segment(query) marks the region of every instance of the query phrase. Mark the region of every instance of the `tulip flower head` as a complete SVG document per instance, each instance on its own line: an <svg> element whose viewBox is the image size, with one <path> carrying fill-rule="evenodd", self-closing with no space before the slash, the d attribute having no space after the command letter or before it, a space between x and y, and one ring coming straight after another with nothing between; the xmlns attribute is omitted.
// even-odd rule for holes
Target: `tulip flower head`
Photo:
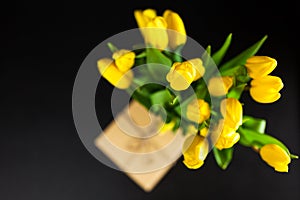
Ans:
<svg viewBox="0 0 300 200"><path fill-rule="evenodd" d="M166 49L168 44L167 24L164 18L156 15L156 11L152 9L147 9L143 11L141 10L136 10L134 13L137 23L144 37L145 41L146 44L150 45L150 47L156 48L162 50Z"/></svg>
<svg viewBox="0 0 300 200"><path fill-rule="evenodd" d="M235 144L239 141L240 137L239 133L236 132L236 131L242 123L243 112L241 103L236 99L234 98L226 98L221 101L220 108L221 113L224 118L224 119L219 120L219 121L213 132L213 137L215 142L215 147L219 149L220 150L232 147Z"/></svg>
<svg viewBox="0 0 300 200"><path fill-rule="evenodd" d="M256 101L260 103L272 103L276 101L280 98L281 94L279 92L283 87L284 86L281 79L278 77L270 75L255 79L254 78L251 82L250 94L252 98Z"/></svg>
<svg viewBox="0 0 300 200"><path fill-rule="evenodd" d="M206 120L210 117L210 108L209 104L202 99L196 99L190 103L187 108L187 112L186 115L188 119L199 124L200 124Z"/></svg>
<svg viewBox="0 0 300 200"><path fill-rule="evenodd" d="M133 77L133 73L130 69L134 64L135 53L128 50L122 49L123 50L116 51L112 56L115 60L110 59L108 58L104 58L97 61L97 63L98 69L102 76L111 83L111 84L120 89L125 89L129 87L132 81Z"/></svg>
<svg viewBox="0 0 300 200"><path fill-rule="evenodd" d="M275 171L282 172L288 172L288 165L291 161L291 159L287 152L279 146L275 144L267 144L262 147L259 152L262 159L269 165L275 169Z"/></svg>
<svg viewBox="0 0 300 200"><path fill-rule="evenodd" d="M226 98L221 101L220 109L221 113L224 118L224 121L226 125L235 130L237 130L242 123L243 115L243 111L242 104L237 99L233 98Z"/></svg>
<svg viewBox="0 0 300 200"><path fill-rule="evenodd" d="M183 145L183 147L182 149L184 158L183 163L190 169L197 169L201 167L204 163L204 161L208 153L209 149L209 145L207 139L204 138L204 137L197 135L189 135L186 139Z"/></svg>
<svg viewBox="0 0 300 200"><path fill-rule="evenodd" d="M227 94L229 89L232 87L233 83L233 78L228 76L224 76L222 77L214 77L209 80L208 87L209 93L214 96L222 96Z"/></svg>
<svg viewBox="0 0 300 200"><path fill-rule="evenodd" d="M180 91L187 89L193 81L197 80L202 77L205 72L205 70L202 64L202 60L198 58L197 58L182 62L175 62L172 66L169 72L166 77L167 81L169 82L171 87L175 90Z"/></svg>
<svg viewBox="0 0 300 200"><path fill-rule="evenodd" d="M237 133L235 129L231 127L222 120L224 119L221 119L216 127L213 132L214 137L214 141L216 141L215 146L216 148L220 150L228 148L230 148L239 141L240 137L239 133Z"/></svg>
<svg viewBox="0 0 300 200"><path fill-rule="evenodd" d="M165 20L167 24L168 33L169 41L169 45L171 48L172 49L176 49L178 46L183 45L185 44L187 39L186 35L186 31L184 25L184 24L180 16L176 13L170 10L166 10L163 15L163 17Z"/></svg>
<svg viewBox="0 0 300 200"><path fill-rule="evenodd" d="M277 65L277 61L274 59L270 57L266 56L253 56L249 58L248 58L246 62L245 66L247 69L249 76L254 79L263 77L268 75L275 69Z"/></svg>

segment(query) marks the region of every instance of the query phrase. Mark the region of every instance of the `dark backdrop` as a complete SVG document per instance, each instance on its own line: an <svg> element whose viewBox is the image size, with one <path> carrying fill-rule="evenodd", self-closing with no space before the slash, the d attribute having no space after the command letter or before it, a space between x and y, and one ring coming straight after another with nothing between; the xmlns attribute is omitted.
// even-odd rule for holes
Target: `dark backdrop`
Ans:
<svg viewBox="0 0 300 200"><path fill-rule="evenodd" d="M278 102L268 105L259 105L245 95L245 113L268 119L267 132L281 139L293 153L300 154L299 139L299 95L298 88L299 80L297 71L299 67L298 33L296 29L299 25L297 5L291 2L267 3L260 1L242 1L238 4L220 3L213 1L200 3L195 1L160 1L149 3L142 1L111 1L103 5L99 0L97 4L84 1L78 3L72 2L55 4L51 2L32 3L26 2L2 6L1 19L1 61L0 86L1 96L0 101L1 113L0 129L1 135L0 144L0 199L28 199L32 200L39 199L164 199L210 198L233 199L251 198L256 199L300 199L300 162L294 160L290 165L290 172L286 174L276 173L262 161L256 153L247 148L237 146L233 161L227 170L223 171L218 168L211 153L201 170L188 171L180 160L152 192L147 194L134 184L127 176L100 163L86 150L80 140L73 123L71 105L72 88L76 73L85 57L94 47L105 39L117 33L136 27L133 10L151 7L157 9L160 14L169 7L180 14L185 23L188 35L204 46L210 44L216 49L231 31L234 38L228 57L233 56L259 39L266 34L270 35L259 54L273 57L278 60L278 66L273 73L281 77L285 84L281 98ZM110 85L106 84L107 89L101 92L109 94ZM107 113L106 124L112 119ZM103 100L103 105L107 105L108 97Z"/></svg>

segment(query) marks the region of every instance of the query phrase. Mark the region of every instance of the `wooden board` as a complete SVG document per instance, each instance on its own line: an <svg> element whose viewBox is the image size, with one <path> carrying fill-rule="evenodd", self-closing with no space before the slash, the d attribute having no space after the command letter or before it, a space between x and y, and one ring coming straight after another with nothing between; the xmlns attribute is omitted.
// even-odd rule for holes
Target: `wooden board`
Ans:
<svg viewBox="0 0 300 200"><path fill-rule="evenodd" d="M169 131L162 134L157 133L157 129L162 125L161 119L158 117L148 113L146 109L134 100L130 105L123 110L95 141L95 145L107 156L138 185L144 190L148 192L153 189L172 167L181 155L181 148L184 138L179 129L176 133Z"/></svg>

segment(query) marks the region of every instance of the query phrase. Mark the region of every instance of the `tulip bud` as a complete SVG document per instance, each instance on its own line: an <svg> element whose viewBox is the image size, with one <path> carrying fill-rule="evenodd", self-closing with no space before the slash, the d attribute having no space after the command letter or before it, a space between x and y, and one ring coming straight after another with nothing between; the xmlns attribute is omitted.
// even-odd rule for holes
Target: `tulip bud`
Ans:
<svg viewBox="0 0 300 200"><path fill-rule="evenodd" d="M215 143L215 147L220 150L228 148L230 148L239 141L240 137L239 133L237 133L235 129L227 125L225 121L222 119L220 119L218 124L213 131L212 135L212 139Z"/></svg>
<svg viewBox="0 0 300 200"><path fill-rule="evenodd" d="M147 9L143 11L139 10L135 10L134 15L135 17L138 25L141 30L143 36L146 44L147 44L154 48L160 49L162 50L166 48L168 44L168 36L166 28L167 28L167 24L164 18L156 15L156 11L152 9Z"/></svg>
<svg viewBox="0 0 300 200"><path fill-rule="evenodd" d="M187 89L190 85L194 79L196 75L196 71L193 67L191 63L187 62L179 63L181 62L175 62L171 68L169 72L166 77L167 81L170 82L170 86L175 90L179 91Z"/></svg>
<svg viewBox="0 0 300 200"><path fill-rule="evenodd" d="M209 80L208 87L209 93L214 96L222 96L227 94L228 92L228 91L233 84L233 78L228 76L223 76L225 77L214 77Z"/></svg>
<svg viewBox="0 0 300 200"><path fill-rule="evenodd" d="M220 109L221 113L224 118L225 125L235 130L237 130L240 125L242 125L243 111L242 105L241 104L237 99L233 98L226 98L221 101Z"/></svg>
<svg viewBox="0 0 300 200"><path fill-rule="evenodd" d="M175 121L171 121L168 123L162 123L160 126L159 132L162 133L164 133L172 130L175 125Z"/></svg>
<svg viewBox="0 0 300 200"><path fill-rule="evenodd" d="M134 15L135 17L139 28L143 28L147 27L147 25L150 21L156 17L156 11L152 9L147 9L143 11L142 10L138 10L134 11Z"/></svg>
<svg viewBox="0 0 300 200"><path fill-rule="evenodd" d="M166 10L163 15L163 16L167 23L168 32L169 40L169 45L172 49L176 49L179 45L181 45L185 44L187 39L186 37L186 33L183 21L182 20L178 14L170 10Z"/></svg>
<svg viewBox="0 0 300 200"><path fill-rule="evenodd" d="M283 85L282 81L279 77L273 76L267 75L269 76L262 77L257 79L253 79L251 82L250 94L254 100L260 103L272 103L278 100L280 97L281 96L279 92L283 87Z"/></svg>
<svg viewBox="0 0 300 200"><path fill-rule="evenodd" d="M184 159L183 163L190 169L197 169L201 167L204 163L204 161L207 155L208 155L209 147L208 141L204 137L197 135L191 135L187 137L183 145L182 151L184 158Z"/></svg>
<svg viewBox="0 0 300 200"><path fill-rule="evenodd" d="M277 61L274 59L270 57L266 56L253 56L249 58L248 58L246 62L245 66L247 69L249 76L254 79L259 78L266 76L272 72L275 68L277 65Z"/></svg>
<svg viewBox="0 0 300 200"><path fill-rule="evenodd" d="M131 51L123 49L122 49L118 51L117 50L114 54L113 52L113 56L112 56L115 61L116 65L121 72L125 72L127 71L134 65L135 53Z"/></svg>
<svg viewBox="0 0 300 200"><path fill-rule="evenodd" d="M166 48L168 44L168 37L166 29L167 25L163 17L155 17L155 18L147 23L146 28L142 29L142 30L146 44L149 44L150 46L161 50L166 49Z"/></svg>
<svg viewBox="0 0 300 200"><path fill-rule="evenodd" d="M133 72L131 71L130 70L125 73L119 70L114 61L110 59L106 58L105 58L98 60L97 64L99 72L101 73L101 75L113 85L118 88L123 89L125 89L129 87L133 78Z"/></svg>
<svg viewBox="0 0 300 200"><path fill-rule="evenodd" d="M187 62L191 63L194 68L195 68L196 72L196 74L193 81L195 81L199 79L203 76L205 72L205 68L204 68L202 60L199 58L193 58L195 59L191 59L187 61Z"/></svg>
<svg viewBox="0 0 300 200"><path fill-rule="evenodd" d="M288 165L291 161L291 159L287 152L279 146L275 144L266 144L268 145L264 145L260 150L259 153L262 159L269 165L275 169L275 171L282 172L288 172Z"/></svg>
<svg viewBox="0 0 300 200"><path fill-rule="evenodd" d="M210 109L209 104L202 99L195 99L189 104L187 108L187 112L186 115L188 119L199 124L206 120L210 117Z"/></svg>
<svg viewBox="0 0 300 200"><path fill-rule="evenodd" d="M184 90L188 88L192 82L202 77L205 72L205 69L202 64L202 60L198 58L196 58L180 63L181 62L176 62L174 63L166 77L167 81L170 82L170 86L175 90L179 91Z"/></svg>

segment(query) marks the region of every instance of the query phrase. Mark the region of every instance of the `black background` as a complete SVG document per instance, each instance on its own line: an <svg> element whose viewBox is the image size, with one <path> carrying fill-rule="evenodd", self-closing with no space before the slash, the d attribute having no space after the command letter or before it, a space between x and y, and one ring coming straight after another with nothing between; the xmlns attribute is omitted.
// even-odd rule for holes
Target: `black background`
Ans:
<svg viewBox="0 0 300 200"><path fill-rule="evenodd" d="M233 161L225 172L218 168L211 153L201 169L194 171L187 170L180 160L151 193L145 193L121 172L111 169L97 161L84 147L80 140L73 123L72 112L72 88L76 73L84 59L95 46L112 35L136 27L136 23L133 14L134 9L156 8L160 14L168 8L178 12L184 20L188 35L195 39L204 47L210 44L216 49L230 32L234 34L231 48L226 58L234 55L258 40L266 34L270 36L258 54L277 58L278 66L272 74L280 76L286 85L282 91L282 98L274 104L262 105L256 103L246 94L243 98L245 113L267 119L267 132L282 140L294 154L300 154L299 129L299 94L298 89L299 79L297 73L299 66L298 34L297 29L299 25L296 3L284 1L266 3L262 1L240 1L240 3L219 2L172 1L130 1L97 3L79 2L60 3L46 2L35 3L25 2L2 6L1 19L1 58L0 87L1 91L0 108L1 117L0 126L0 199L73 199L185 199L189 198L252 199L300 199L300 163L295 159L290 165L290 172L286 174L277 173L263 162L257 154L250 149L240 146L236 148ZM108 105L110 85L106 83L102 95L108 93L102 100L103 105ZM103 122L108 123L112 118L108 113Z"/></svg>

